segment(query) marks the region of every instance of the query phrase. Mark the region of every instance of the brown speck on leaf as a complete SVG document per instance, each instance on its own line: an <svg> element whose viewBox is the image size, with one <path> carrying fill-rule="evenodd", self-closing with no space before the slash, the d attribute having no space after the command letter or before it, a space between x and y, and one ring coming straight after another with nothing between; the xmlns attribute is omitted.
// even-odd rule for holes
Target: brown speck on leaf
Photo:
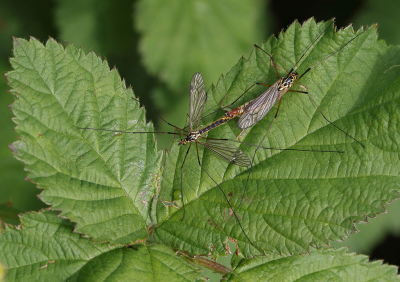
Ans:
<svg viewBox="0 0 400 282"><path fill-rule="evenodd" d="M235 253L236 253L237 256L240 256L241 254L240 250L237 248Z"/></svg>
<svg viewBox="0 0 400 282"><path fill-rule="evenodd" d="M215 248L215 245L212 245L210 249L211 253Z"/></svg>
<svg viewBox="0 0 400 282"><path fill-rule="evenodd" d="M230 249L229 244L226 244L225 247L225 252L226 256L228 254L230 254Z"/></svg>

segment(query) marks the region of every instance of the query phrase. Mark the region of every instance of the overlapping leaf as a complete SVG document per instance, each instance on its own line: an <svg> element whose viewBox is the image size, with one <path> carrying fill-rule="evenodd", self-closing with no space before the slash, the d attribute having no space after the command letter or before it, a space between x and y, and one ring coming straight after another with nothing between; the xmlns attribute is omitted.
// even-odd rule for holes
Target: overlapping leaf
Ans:
<svg viewBox="0 0 400 282"><path fill-rule="evenodd" d="M166 213L159 213L156 239L175 248L187 250L192 254L213 252L222 254L227 237L236 239L241 252L247 256L268 252L289 254L306 252L310 246L326 245L331 240L338 240L355 231L354 222L365 221L367 216L373 216L384 211L383 204L398 198L399 171L400 167L398 134L399 126L400 68L392 67L400 63L398 48L388 47L382 42L377 42L376 29L372 27L334 56L310 71L299 83L307 87L310 94L327 117L338 126L364 144L364 148L324 120L322 116L306 95L298 93L286 93L278 117L263 145L267 147L314 150L326 150L345 151L340 153L303 152L258 150L243 205L239 206L249 170L226 163L208 151L199 150L201 163L228 196L247 234L254 245L252 246L241 231L220 190L198 165L196 153L190 154L183 170L183 183L187 218L181 223L183 213L171 205ZM262 51L254 51L248 61L242 60L209 91L208 107L217 106L227 92L228 100L233 101L256 81L271 84L277 79L269 58ZM296 23L277 39L271 37L262 47L274 54L275 63L289 71L307 47L329 23L316 24L311 19L301 27ZM336 33L331 26L300 63L297 69L301 73L341 47L355 35L350 27ZM172 191L180 188L180 166L187 150L182 147L178 158L175 154L169 155L162 180L160 198L171 198ZM242 140L248 143L259 144L271 122L277 108L273 108L270 114L250 129ZM208 137L233 139L240 133L234 121L210 132ZM242 101L248 101L265 90L257 86ZM243 144L239 147L252 157L255 149ZM164 207L160 203L158 211Z"/></svg>
<svg viewBox="0 0 400 282"><path fill-rule="evenodd" d="M308 251L310 245L317 246L342 238L354 230L353 223L384 211L383 204L398 197L399 170L398 125L399 78L400 68L392 67L400 64L398 49L377 41L374 26L336 55L309 72L300 82L307 87L321 109L330 120L364 144L364 148L326 122L305 94L287 93L277 120L263 145L268 147L345 151L340 153L278 151L258 150L243 205L239 206L249 169L234 166L199 147L199 157L204 168L220 186L228 197L253 245L246 238L218 187L201 169L197 162L196 145L192 146L183 169L183 186L186 215L184 219L180 201L175 198L181 188L181 166L187 147L178 151L176 141L167 156L160 186L158 182L161 169L160 155L156 153L153 136L144 134L118 134L104 131L78 130L76 126L128 131L153 131L152 126L145 124L144 110L140 109L114 69L110 72L108 66L92 53L87 56L70 45L65 50L52 39L44 46L35 40L15 40L13 66L15 70L6 76L19 98L13 107L22 140L13 144L17 157L24 161L32 179L45 189L42 198L77 223L77 230L97 241L109 241L113 243L128 243L147 238L146 227L150 227L156 241L193 254L225 254L225 244L229 237L237 241L241 252L247 256L269 253L300 253ZM276 74L264 52L255 51L247 61L242 60L209 91L208 110L217 107L225 94L229 93L228 101L232 101L256 81L276 82ZM301 27L295 23L277 40L272 37L262 47L273 54L277 64L288 70L294 65L306 48L328 24L310 20ZM334 33L331 26L297 67L300 73L342 46L355 35L350 28ZM258 144L272 120L273 112L244 134L244 142ZM210 132L208 137L234 139L240 132L233 121ZM256 87L242 100L247 101L261 93L263 89ZM254 152L254 148L241 144L241 149L251 157ZM160 193L151 206L157 186Z"/></svg>
<svg viewBox="0 0 400 282"><path fill-rule="evenodd" d="M77 222L76 230L92 237L96 241L109 241L113 243L131 243L147 237L146 227L152 222L149 216L152 195L155 194L160 168L160 154L156 153L154 137L146 134L128 135L117 135L111 132L77 129L78 126L85 127L144 131L153 131L153 127L145 122L144 109L139 109L138 102L133 99L132 91L126 88L115 69L110 71L108 65L92 53L88 55L70 45L64 48L53 40L49 40L45 46L33 38L29 41L14 39L14 56L11 60L14 71L7 73L7 80L18 98L13 106L17 131L21 134L21 140L13 144L13 150L16 156L25 163L31 179L44 189L41 198L55 209L61 210L63 215Z"/></svg>
<svg viewBox="0 0 400 282"><path fill-rule="evenodd" d="M400 276L396 276L398 269L394 266L382 265L382 261L376 261L372 263L368 262L368 257L363 255L346 254L346 248L336 250L332 249L326 249L314 250L309 254L301 256L295 256L283 257L275 255L256 259L246 260L242 260L234 257L235 265L235 269L232 274L225 277L228 281L324 281L399 281Z"/></svg>
<svg viewBox="0 0 400 282"><path fill-rule="evenodd" d="M18 230L10 227L0 236L0 261L7 266L7 281L102 281L106 280L115 281L193 281L202 280L201 276L194 267L188 265L171 250L163 245L146 246L140 245L115 249L107 244L93 244L90 239L83 238L78 234L73 234L73 224L67 220L56 218L57 212L45 211L40 213L25 214L22 218L23 229Z"/></svg>

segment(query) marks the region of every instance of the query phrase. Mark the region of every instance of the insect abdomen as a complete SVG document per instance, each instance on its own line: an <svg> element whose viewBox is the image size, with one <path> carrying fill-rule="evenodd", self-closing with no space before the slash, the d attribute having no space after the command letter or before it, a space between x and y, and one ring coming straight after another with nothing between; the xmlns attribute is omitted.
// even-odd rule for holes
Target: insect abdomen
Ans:
<svg viewBox="0 0 400 282"><path fill-rule="evenodd" d="M226 115L225 115L211 124L207 126L200 130L199 131L200 134L203 134L216 127L222 124L223 124L233 118Z"/></svg>

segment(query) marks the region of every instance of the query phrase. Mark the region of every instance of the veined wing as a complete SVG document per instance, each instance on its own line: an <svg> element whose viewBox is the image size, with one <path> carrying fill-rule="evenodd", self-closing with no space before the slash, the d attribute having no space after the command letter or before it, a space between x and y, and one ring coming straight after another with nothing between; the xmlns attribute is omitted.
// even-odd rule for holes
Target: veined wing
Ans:
<svg viewBox="0 0 400 282"><path fill-rule="evenodd" d="M203 78L200 73L195 73L191 79L190 90L190 104L189 109L190 107L189 116L190 130L193 131L193 125L196 121L198 123L202 114L207 99L207 95ZM195 130L198 126L196 123Z"/></svg>
<svg viewBox="0 0 400 282"><path fill-rule="evenodd" d="M280 80L275 83L262 94L247 105L243 113L239 119L238 124L238 128L245 129L253 125L259 121L267 114L277 101L279 98L280 91L279 93L278 87Z"/></svg>
<svg viewBox="0 0 400 282"><path fill-rule="evenodd" d="M239 166L245 167L250 166L251 162L250 158L240 150L240 149L233 145L223 140L207 140L207 142L203 142L198 140L197 142L216 154L228 161Z"/></svg>

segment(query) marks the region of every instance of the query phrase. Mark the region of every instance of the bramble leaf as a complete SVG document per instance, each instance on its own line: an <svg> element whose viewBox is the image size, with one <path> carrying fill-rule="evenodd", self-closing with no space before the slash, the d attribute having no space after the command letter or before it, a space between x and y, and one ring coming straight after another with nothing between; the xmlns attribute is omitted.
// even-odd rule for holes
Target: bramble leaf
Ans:
<svg viewBox="0 0 400 282"><path fill-rule="evenodd" d="M194 267L188 265L171 250L165 246L155 244L151 246L135 245L128 247L116 248L107 244L93 243L87 238L82 238L79 234L73 233L74 224L67 220L56 217L57 212L47 210L42 212L25 214L21 219L24 228L18 229L9 226L0 237L0 244L2 252L0 252L0 261L7 265L7 281L106 281L194 281L203 279Z"/></svg>
<svg viewBox="0 0 400 282"><path fill-rule="evenodd" d="M332 153L268 150L260 149L256 154L243 205L239 207L249 170L225 162L210 152L199 148L200 160L204 168L221 187L241 220L242 226L254 245L247 240L234 217L220 190L198 165L196 153L189 154L183 170L183 184L186 212L185 220L181 222L183 211L159 204L155 238L159 243L169 244L175 248L187 250L190 254L207 253L224 253L227 237L237 240L240 251L246 256L259 255L267 253L291 254L308 252L310 246L328 245L330 240L338 240L355 231L354 222L364 222L366 218L385 211L384 204L398 198L400 163L399 159L400 75L400 56L398 47L387 47L385 43L377 40L376 29L374 25L338 53L308 72L298 83L304 85L326 117L336 125L361 142L365 148L327 122L305 94L288 92L283 98L278 116L262 146L266 147L305 150L333 150L345 153ZM226 104L234 100L255 82L273 83L278 79L268 56L260 50L255 50L247 61L243 59L224 77L208 91L207 109L218 107L225 94L229 94ZM301 26L296 22L277 38L272 37L261 46L274 56L275 63L288 71L292 68L308 46L330 23L319 23L309 20ZM331 25L296 67L300 74L344 45L355 36L350 27L336 33ZM178 148L175 143L168 157L162 179L159 199L172 198L172 191L180 189L180 168L187 149L181 148L178 156L172 153ZM240 141L258 145L266 133L276 112L276 105L267 116L248 130ZM234 139L241 133L234 120L209 132L208 137ZM255 86L237 105L249 101L266 90L261 86ZM252 158L256 148L242 144L239 148ZM281 77L286 74L279 68ZM298 85L292 89L303 90ZM167 210L164 214L159 212L163 208Z"/></svg>
<svg viewBox="0 0 400 282"><path fill-rule="evenodd" d="M7 74L9 83L19 98L13 105L17 129L23 138L14 144L15 155L25 162L30 178L45 190L41 195L42 199L77 223L76 230L98 241L126 244L145 239L151 234L156 242L193 254L225 254L228 237L237 241L241 253L248 257L268 253L287 254L308 252L310 246L328 245L329 240L338 240L355 231L354 223L384 211L384 204L398 198L400 162L398 141L400 56L396 47L387 47L385 43L377 40L376 29L372 27L338 53L311 70L300 80L327 118L361 142L364 148L327 122L305 94L286 93L278 117L262 146L278 148L345 151L341 153L257 150L243 205L239 207L249 170L229 163L199 146L199 157L202 165L212 179L198 165L195 143L191 148L182 171L183 191L186 213L183 221L182 201L178 199L181 187L181 168L188 146L179 148L175 140L163 163L152 134L118 134L106 131L83 130L76 127L142 132L154 131L146 122L144 113L114 69L110 72L108 66L92 53L88 55L70 45L64 48L51 39L45 46L35 40L15 39L12 63L15 70ZM243 59L208 92L207 113L218 107L225 94L229 94L227 103L234 100L255 82L273 83L278 79L267 55L259 50L253 52L247 61ZM261 47L274 54L275 63L289 71L307 47L330 23L319 23L309 20L301 26L295 22L278 40L272 37ZM297 68L300 73L334 52L355 36L350 28L335 33L331 26L308 52ZM243 134L242 141L258 145L268 129L275 112L275 107L267 116ZM209 132L208 137L235 139L240 132L234 120ZM224 190L253 246L245 237L214 179ZM261 94L265 89L257 85L238 103L244 103ZM255 148L242 144L239 148L252 158ZM221 115L215 114L202 121L205 125Z"/></svg>
<svg viewBox="0 0 400 282"><path fill-rule="evenodd" d="M127 89L115 69L110 71L109 66L93 53L86 54L69 44L65 49L51 38L45 46L36 40L14 39L14 56L11 60L14 71L7 73L7 78L13 92L18 98L12 106L15 115L16 129L21 135L21 140L14 143L12 149L17 158L24 162L29 173L29 178L45 189L41 194L42 200L52 205L52 208L62 211L61 215L77 222L76 231L92 237L96 241L127 244L149 237L146 228L151 222L149 215L152 195L155 194L159 175L161 154L156 151L154 137L146 134L120 135L109 132L77 129L77 127L103 128L124 130L153 131L152 125L146 123L144 109L139 109L131 89Z"/></svg>
<svg viewBox="0 0 400 282"><path fill-rule="evenodd" d="M301 256L293 256L283 257L276 255L255 259L245 260L232 257L236 264L233 273L224 278L228 281L307 281L386 281L399 281L399 276L397 276L397 266L382 265L382 261L368 262L368 257L364 255L346 254L346 248L336 249L326 249L312 250L310 254L306 254Z"/></svg>

